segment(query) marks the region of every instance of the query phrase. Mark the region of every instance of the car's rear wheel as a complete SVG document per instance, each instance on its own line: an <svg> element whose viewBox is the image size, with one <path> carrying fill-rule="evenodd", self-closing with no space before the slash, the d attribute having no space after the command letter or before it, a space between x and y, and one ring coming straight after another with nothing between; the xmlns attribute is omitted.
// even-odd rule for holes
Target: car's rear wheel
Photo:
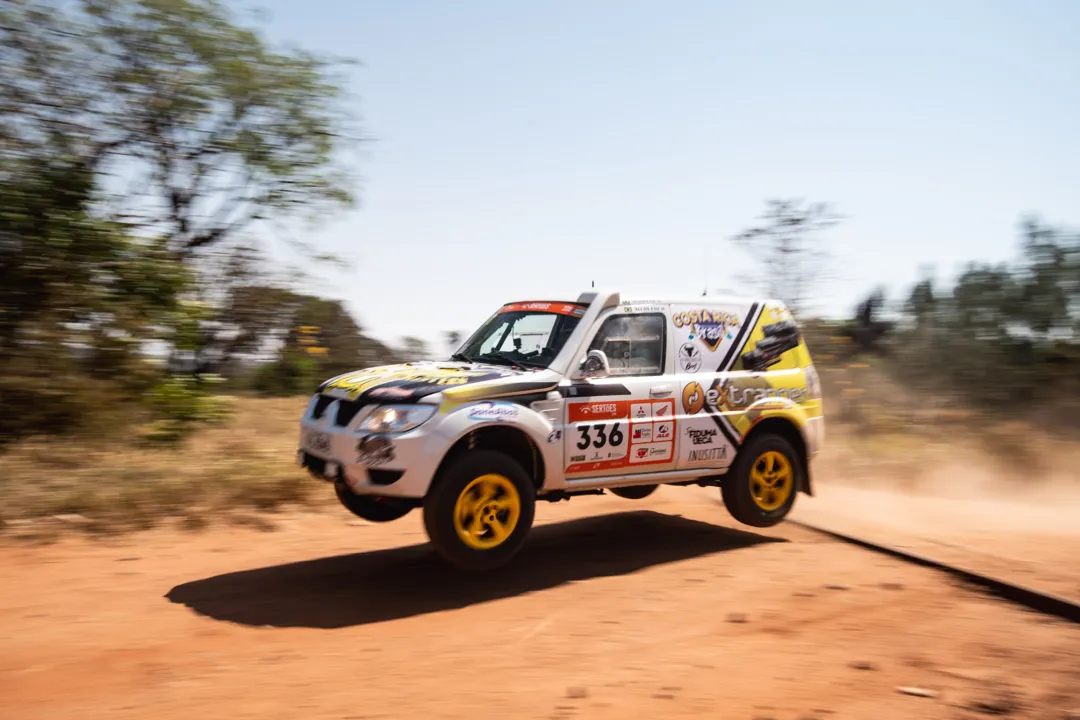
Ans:
<svg viewBox="0 0 1080 720"><path fill-rule="evenodd" d="M636 500L645 498L655 492L658 487L655 483L648 485L642 485L623 487L611 488L611 492L617 496L626 499Z"/></svg>
<svg viewBox="0 0 1080 720"><path fill-rule="evenodd" d="M462 454L440 473L423 504L425 529L436 551L451 564L468 571L489 570L507 563L519 550L532 526L535 510L535 490L529 476L518 462L501 451L479 450Z"/></svg>
<svg viewBox="0 0 1080 720"><path fill-rule="evenodd" d="M355 515L365 520L373 522L388 522L399 519L409 513L413 509L414 505L400 498L357 495L342 481L337 481L334 485L337 497L343 506Z"/></svg>
<svg viewBox="0 0 1080 720"><path fill-rule="evenodd" d="M791 443L782 436L774 434L762 434L754 437L741 448L730 471L723 479L721 487L724 504L732 516L741 523L755 527L770 527L782 521L792 509L802 480L802 463Z"/></svg>

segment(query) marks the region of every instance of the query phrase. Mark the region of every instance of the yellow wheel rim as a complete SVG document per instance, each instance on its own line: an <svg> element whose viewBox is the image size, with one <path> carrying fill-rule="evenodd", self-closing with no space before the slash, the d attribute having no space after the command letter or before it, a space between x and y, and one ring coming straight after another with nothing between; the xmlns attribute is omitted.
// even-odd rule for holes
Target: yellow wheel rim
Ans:
<svg viewBox="0 0 1080 720"><path fill-rule="evenodd" d="M785 455L776 451L765 451L754 463L750 472L750 483L751 495L756 505L763 511L770 512L782 507L790 497L794 488L794 473L791 463Z"/></svg>
<svg viewBox="0 0 1080 720"><path fill-rule="evenodd" d="M503 543L514 531L521 516L521 500L518 491L508 478L497 474L485 474L472 480L459 495L454 510L454 525L459 538L469 547L480 550L491 549Z"/></svg>

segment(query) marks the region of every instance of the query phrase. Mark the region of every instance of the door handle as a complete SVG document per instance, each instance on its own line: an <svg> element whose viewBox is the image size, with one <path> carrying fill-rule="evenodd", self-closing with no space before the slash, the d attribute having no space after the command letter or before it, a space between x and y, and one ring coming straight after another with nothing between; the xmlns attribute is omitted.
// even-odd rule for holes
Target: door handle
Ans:
<svg viewBox="0 0 1080 720"><path fill-rule="evenodd" d="M663 397L672 394L672 386L668 385L663 385L661 386L655 386L650 389L650 396L655 397Z"/></svg>

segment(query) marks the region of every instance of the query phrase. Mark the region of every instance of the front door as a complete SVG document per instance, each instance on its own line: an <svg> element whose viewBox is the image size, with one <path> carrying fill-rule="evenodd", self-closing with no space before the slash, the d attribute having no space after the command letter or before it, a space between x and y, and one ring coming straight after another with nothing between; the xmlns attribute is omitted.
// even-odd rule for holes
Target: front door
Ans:
<svg viewBox="0 0 1080 720"><path fill-rule="evenodd" d="M668 307L655 305L637 307L625 304L600 317L593 334L586 344L586 350L602 350L610 363L610 377L572 382L561 388L565 397L564 469L568 481L599 477L655 472L673 469L675 465L675 419L678 389L671 372L673 362L668 335Z"/></svg>

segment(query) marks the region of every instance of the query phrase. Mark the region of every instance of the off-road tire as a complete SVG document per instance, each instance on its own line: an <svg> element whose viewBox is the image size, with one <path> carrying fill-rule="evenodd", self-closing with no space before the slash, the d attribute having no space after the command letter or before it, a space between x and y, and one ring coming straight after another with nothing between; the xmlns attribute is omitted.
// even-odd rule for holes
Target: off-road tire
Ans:
<svg viewBox="0 0 1080 720"><path fill-rule="evenodd" d="M784 520L791 510L803 484L803 463L790 442L779 434L758 434L741 447L731 469L724 477L721 483L721 492L724 504L734 519L745 525L762 528L774 526ZM754 465L763 454L770 451L779 452L787 459L793 474L792 488L785 502L777 508L769 511L764 510L755 502L751 487L751 471Z"/></svg>
<svg viewBox="0 0 1080 720"><path fill-rule="evenodd" d="M341 504L353 514L365 520L380 523L390 522L402 518L413 509L413 505L397 498L390 498L362 495L356 495L343 481L336 481L334 485L337 497Z"/></svg>
<svg viewBox="0 0 1080 720"><path fill-rule="evenodd" d="M423 502L423 513L425 530L434 548L446 561L462 570L471 571L491 570L509 562L522 546L532 526L535 513L535 489L529 475L516 460L504 453L492 450L477 450L464 453L451 461L439 474ZM477 549L467 544L457 533L454 515L458 499L474 479L491 474L502 476L511 482L518 495L520 506L518 521L511 533L500 545L486 549Z"/></svg>

